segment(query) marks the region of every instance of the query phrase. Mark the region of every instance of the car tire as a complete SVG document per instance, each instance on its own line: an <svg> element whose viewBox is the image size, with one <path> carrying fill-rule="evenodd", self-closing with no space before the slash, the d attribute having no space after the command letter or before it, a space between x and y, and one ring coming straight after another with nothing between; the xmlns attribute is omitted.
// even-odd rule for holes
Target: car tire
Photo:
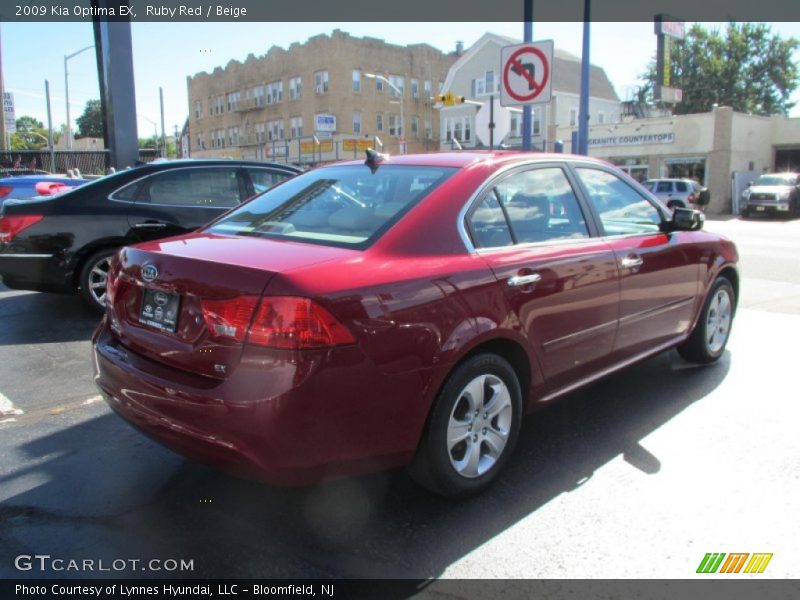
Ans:
<svg viewBox="0 0 800 600"><path fill-rule="evenodd" d="M115 255L119 248L104 248L91 255L84 263L79 276L79 292L86 305L96 312L101 313L105 311L105 286L110 259Z"/></svg>
<svg viewBox="0 0 800 600"><path fill-rule="evenodd" d="M438 394L410 471L413 478L423 486L440 495L455 498L467 497L483 491L495 478L509 459L518 438L523 408L519 379L509 363L497 354L480 354L470 358L456 367Z"/></svg>
<svg viewBox="0 0 800 600"><path fill-rule="evenodd" d="M704 304L694 330L688 339L676 348L681 356L688 361L703 364L708 364L716 361L722 356L729 338L736 305L735 293L731 283L727 278L719 276L714 282Z"/></svg>
<svg viewBox="0 0 800 600"><path fill-rule="evenodd" d="M741 217L744 219L748 218L750 215L750 213L748 209L742 209L741 212Z"/></svg>

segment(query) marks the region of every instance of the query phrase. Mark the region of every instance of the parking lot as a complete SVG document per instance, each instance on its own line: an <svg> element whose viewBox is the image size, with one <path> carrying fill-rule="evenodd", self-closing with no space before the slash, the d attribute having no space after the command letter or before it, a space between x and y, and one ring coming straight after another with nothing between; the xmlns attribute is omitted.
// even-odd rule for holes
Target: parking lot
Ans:
<svg viewBox="0 0 800 600"><path fill-rule="evenodd" d="M705 227L731 236L739 246L742 294L728 350L720 362L705 368L690 366L671 350L570 396L526 420L515 456L495 486L480 497L458 503L438 498L416 487L403 471L296 489L280 489L237 479L174 455L130 428L101 401L92 379L90 337L97 320L76 298L15 291L0 286L0 557L1 577L55 577L66 573L16 570L13 558L22 554L45 554L66 559L190 559L194 568L188 572L135 571L74 573L69 576L294 577L506 578L690 578L706 552L766 552L774 555L763 577L795 577L800 531L800 444L797 381L800 320L800 221L711 219Z"/></svg>

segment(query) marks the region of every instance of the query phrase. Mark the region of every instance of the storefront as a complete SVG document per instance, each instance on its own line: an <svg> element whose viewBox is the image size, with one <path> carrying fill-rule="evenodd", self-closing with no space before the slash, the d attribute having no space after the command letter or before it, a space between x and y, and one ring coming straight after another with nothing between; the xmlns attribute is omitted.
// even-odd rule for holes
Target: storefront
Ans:
<svg viewBox="0 0 800 600"><path fill-rule="evenodd" d="M719 214L730 213L735 206L733 181L744 178L748 180L765 171L800 169L800 119L780 116L766 117L736 113L730 107L719 107L708 113L640 119L631 117L618 123L591 126L589 133L589 154L613 163L639 181L660 178L683 178L696 180L710 189L710 203L706 211ZM550 139L570 140L574 128L552 128ZM570 152L570 145L567 141L565 151Z"/></svg>

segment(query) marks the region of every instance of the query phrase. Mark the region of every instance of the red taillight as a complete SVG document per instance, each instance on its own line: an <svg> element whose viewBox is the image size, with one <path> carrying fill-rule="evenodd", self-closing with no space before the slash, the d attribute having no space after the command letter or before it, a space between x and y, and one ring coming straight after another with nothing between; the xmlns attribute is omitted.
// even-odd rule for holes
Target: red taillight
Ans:
<svg viewBox="0 0 800 600"><path fill-rule="evenodd" d="M0 198L4 198L12 192L13 188L9 186L0 186Z"/></svg>
<svg viewBox="0 0 800 600"><path fill-rule="evenodd" d="M41 215L6 215L0 217L0 243L9 243L17 234L45 218Z"/></svg>
<svg viewBox="0 0 800 600"><path fill-rule="evenodd" d="M318 348L354 343L354 338L328 311L308 298L292 297L263 297L254 317L252 317L259 299L254 296L241 296L228 300L201 300L203 315L212 338L242 342L246 339L248 343L275 348L295 350Z"/></svg>
<svg viewBox="0 0 800 600"><path fill-rule="evenodd" d="M219 339L225 339L242 342L246 335L258 298L254 296L240 296L233 299L216 301L202 299L203 315L212 337Z"/></svg>
<svg viewBox="0 0 800 600"><path fill-rule="evenodd" d="M693 194L689 194L688 199L687 197L688 203L694 203L695 199L695 195Z"/></svg>
<svg viewBox="0 0 800 600"><path fill-rule="evenodd" d="M344 326L325 309L308 298L290 297L264 297L252 324L248 343L277 348L294 350L326 347L354 343L354 339Z"/></svg>

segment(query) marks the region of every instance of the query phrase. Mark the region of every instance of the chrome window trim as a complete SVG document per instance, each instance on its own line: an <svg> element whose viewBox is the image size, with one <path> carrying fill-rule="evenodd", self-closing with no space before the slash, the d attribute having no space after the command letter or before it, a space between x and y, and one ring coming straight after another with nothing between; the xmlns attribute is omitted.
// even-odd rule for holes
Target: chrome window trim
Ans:
<svg viewBox="0 0 800 600"><path fill-rule="evenodd" d="M55 256L54 254L31 254L9 253L0 253L0 258L51 258Z"/></svg>
<svg viewBox="0 0 800 600"><path fill-rule="evenodd" d="M146 174L129 182L121 188L119 188L107 196L107 199L113 202L129 204L136 204L137 201L127 200L113 197L115 193L155 176L174 171L180 171L190 169L203 169L232 168L236 170L250 167L268 170L273 170L277 172L286 173L289 179L299 174L291 171L269 166L249 165L197 165L177 166ZM233 206L223 206L209 205L205 206L164 204L147 202L147 206L167 207L202 208L212 208L229 210L237 206L241 205L244 200L240 200L238 204Z"/></svg>
<svg viewBox="0 0 800 600"><path fill-rule="evenodd" d="M550 157L534 158L521 162L515 162L505 166L492 173L477 189L469 198L459 212L457 218L457 229L464 245L469 254L476 254L480 251L526 247L532 245L549 245L557 241L570 241L589 240L594 239L587 227L588 236L584 238L576 238L565 240L560 239L551 241L533 242L477 249L472 242L466 226L466 216L475 201L500 178L512 174L516 171L522 171L533 166L545 168L549 166L562 168L569 163L577 163L602 167L603 165L583 158L567 156L563 159ZM577 198L578 194L567 176L569 184Z"/></svg>

